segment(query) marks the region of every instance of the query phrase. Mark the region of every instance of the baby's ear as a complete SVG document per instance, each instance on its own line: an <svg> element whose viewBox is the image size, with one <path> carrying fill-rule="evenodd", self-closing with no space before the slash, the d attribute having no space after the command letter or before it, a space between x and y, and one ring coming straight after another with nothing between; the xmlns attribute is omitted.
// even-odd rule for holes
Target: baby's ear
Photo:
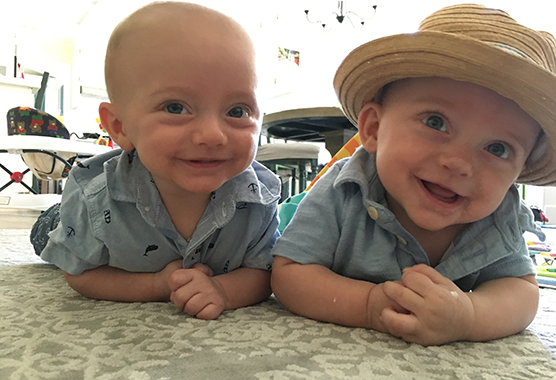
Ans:
<svg viewBox="0 0 556 380"><path fill-rule="evenodd" d="M114 104L106 102L102 102L99 106L99 115L103 128L107 131L110 136L116 143L120 147L124 150L129 151L133 150L134 147L130 140L128 139L124 129L123 124L117 115L116 108Z"/></svg>
<svg viewBox="0 0 556 380"><path fill-rule="evenodd" d="M374 154L377 150L378 130L382 113L382 106L374 102L369 102L363 106L359 114L358 125L360 139L363 146L368 152Z"/></svg>

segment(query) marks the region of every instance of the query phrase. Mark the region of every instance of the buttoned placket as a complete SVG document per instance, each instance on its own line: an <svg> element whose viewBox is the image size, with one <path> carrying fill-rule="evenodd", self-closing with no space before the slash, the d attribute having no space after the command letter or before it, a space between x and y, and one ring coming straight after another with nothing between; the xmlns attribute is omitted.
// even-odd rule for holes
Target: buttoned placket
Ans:
<svg viewBox="0 0 556 380"><path fill-rule="evenodd" d="M202 245L217 229L222 227L228 223L234 215L235 209L235 203L231 194L227 194L221 198L217 196L212 198L207 207L207 212L201 219L193 235L191 240L186 247L187 253L184 258L184 263L189 266L198 262L197 254L201 253L200 249ZM221 207L216 207L215 205L219 205Z"/></svg>
<svg viewBox="0 0 556 380"><path fill-rule="evenodd" d="M406 255L410 255L416 263L424 263L429 265L429 260L427 254L421 246L403 227L391 212L381 205L377 206L372 205L367 208L367 212L370 218L374 220L379 226L395 236L400 245L396 250L398 255ZM401 256L397 257L400 262L406 262L408 260ZM407 239L403 236L401 235L407 235Z"/></svg>

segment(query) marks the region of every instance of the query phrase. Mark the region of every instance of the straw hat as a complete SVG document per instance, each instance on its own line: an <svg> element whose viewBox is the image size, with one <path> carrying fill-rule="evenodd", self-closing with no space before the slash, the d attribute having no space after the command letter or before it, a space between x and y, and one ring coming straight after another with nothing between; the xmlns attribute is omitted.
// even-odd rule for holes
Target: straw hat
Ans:
<svg viewBox="0 0 556 380"><path fill-rule="evenodd" d="M481 5L463 4L443 8L424 19L417 33L395 35L374 40L358 47L347 56L338 69L334 81L334 87L345 114L356 126L359 112L363 105L371 101L379 89L386 84L399 79L413 77L444 77L478 84L489 88L514 101L541 125L545 134L533 154L532 159L517 181L521 183L540 185L556 185L556 40L548 32L534 31L519 24L503 11L485 8Z"/></svg>

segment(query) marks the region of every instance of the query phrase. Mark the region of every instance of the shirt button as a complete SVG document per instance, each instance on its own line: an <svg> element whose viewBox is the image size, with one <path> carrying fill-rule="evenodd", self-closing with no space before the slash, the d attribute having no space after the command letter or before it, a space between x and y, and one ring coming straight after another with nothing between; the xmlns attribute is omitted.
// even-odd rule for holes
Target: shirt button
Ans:
<svg viewBox="0 0 556 380"><path fill-rule="evenodd" d="M398 240L401 244L406 245L408 244L407 239L406 241L403 237L399 236L396 236Z"/></svg>
<svg viewBox="0 0 556 380"><path fill-rule="evenodd" d="M371 206L369 207L368 208L368 213L369 215L373 220L377 220L379 216L378 211L375 207Z"/></svg>

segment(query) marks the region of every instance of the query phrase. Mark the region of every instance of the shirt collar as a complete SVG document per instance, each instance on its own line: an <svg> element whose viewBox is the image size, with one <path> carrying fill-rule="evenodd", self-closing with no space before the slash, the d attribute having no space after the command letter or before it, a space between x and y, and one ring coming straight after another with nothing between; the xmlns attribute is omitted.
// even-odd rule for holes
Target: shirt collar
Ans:
<svg viewBox="0 0 556 380"><path fill-rule="evenodd" d="M117 159L104 162L107 182L107 187L111 198L117 201L135 203L137 208L147 223L153 226L158 225L168 227L170 219L164 207L159 193L151 174L142 163L136 151L122 151Z"/></svg>
<svg viewBox="0 0 556 380"><path fill-rule="evenodd" d="M350 158L345 159L346 163L337 177L333 185L336 189L347 183L354 183L359 186L362 195L365 208L367 208L371 205L376 206L377 203L387 209L387 203L385 197L386 191L377 173L376 166L376 156L367 152L363 147L359 147Z"/></svg>
<svg viewBox="0 0 556 380"><path fill-rule="evenodd" d="M241 173L228 181L215 191L213 196L219 197L228 195L232 197L236 203L253 203L265 205L271 204L280 198L281 190L281 184L277 176L264 166L255 161L250 166Z"/></svg>
<svg viewBox="0 0 556 380"><path fill-rule="evenodd" d="M118 201L136 203L139 210L147 222L154 225L159 218L169 219L161 201L160 195L151 174L141 161L134 149L130 152L124 151L117 157L104 163L106 173L107 185L111 198ZM276 175L259 163L255 162L237 176L226 182L212 194L212 200L219 204L225 205L231 211L225 215L230 217L238 204L240 208L242 203L253 203L265 205L271 204L280 198L281 184ZM221 222L225 223L229 217L225 217Z"/></svg>

